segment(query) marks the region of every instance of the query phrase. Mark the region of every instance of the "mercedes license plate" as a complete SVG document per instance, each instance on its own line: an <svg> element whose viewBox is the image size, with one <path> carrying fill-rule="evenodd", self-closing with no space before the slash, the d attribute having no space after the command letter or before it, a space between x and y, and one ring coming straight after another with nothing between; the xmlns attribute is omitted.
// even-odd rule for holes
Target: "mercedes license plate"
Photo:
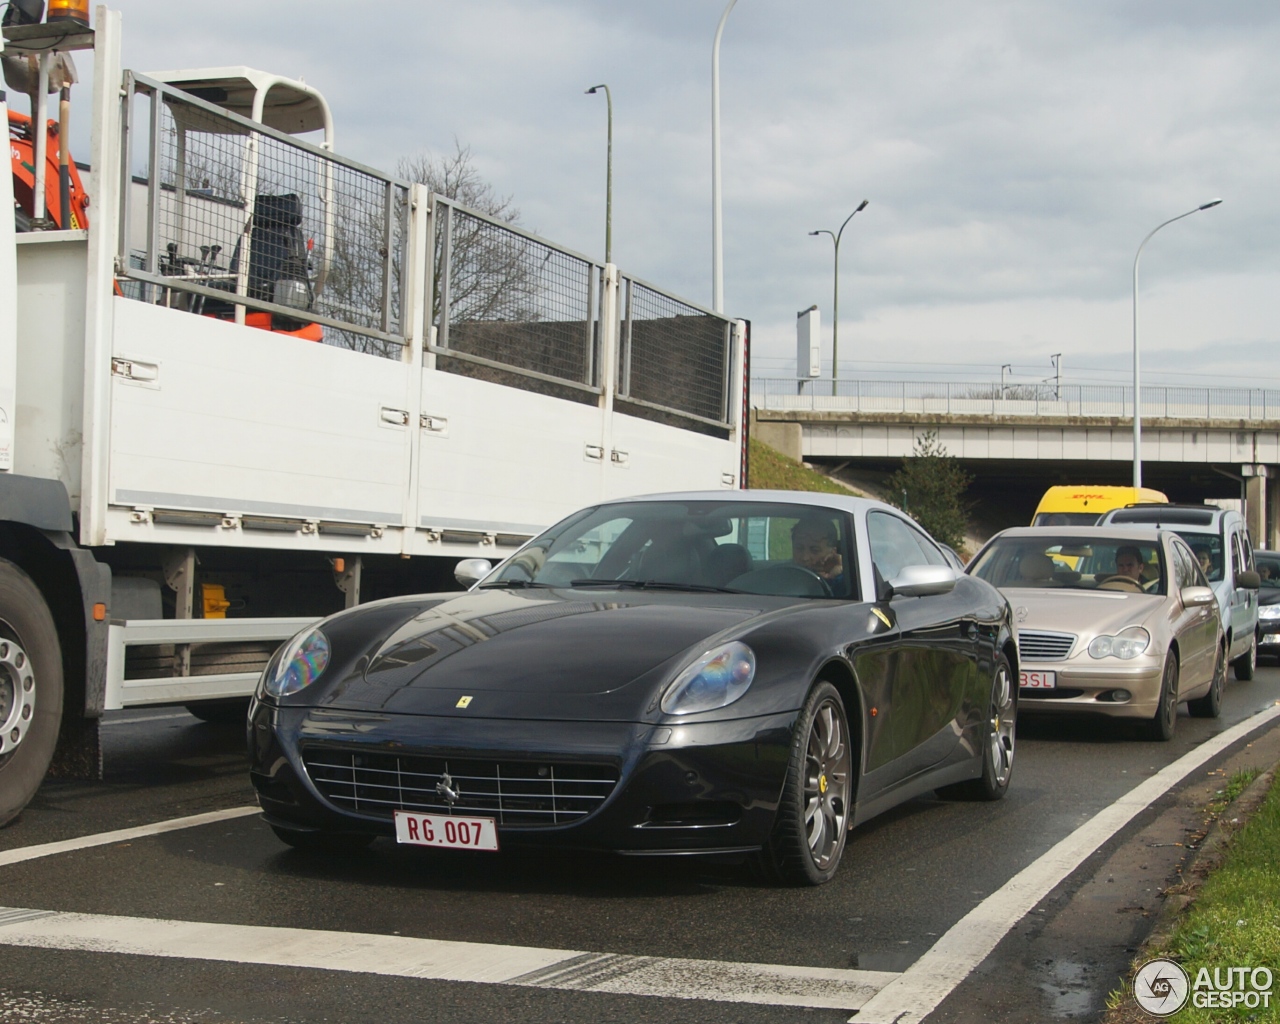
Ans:
<svg viewBox="0 0 1280 1024"><path fill-rule="evenodd" d="M454 849L497 851L499 847L495 819L484 817L469 817L442 815L432 815L396 810L394 814L397 842L402 843Z"/></svg>
<svg viewBox="0 0 1280 1024"><path fill-rule="evenodd" d="M1028 689L1053 689L1056 685L1056 673L1052 671L1021 671L1020 676L1020 687Z"/></svg>

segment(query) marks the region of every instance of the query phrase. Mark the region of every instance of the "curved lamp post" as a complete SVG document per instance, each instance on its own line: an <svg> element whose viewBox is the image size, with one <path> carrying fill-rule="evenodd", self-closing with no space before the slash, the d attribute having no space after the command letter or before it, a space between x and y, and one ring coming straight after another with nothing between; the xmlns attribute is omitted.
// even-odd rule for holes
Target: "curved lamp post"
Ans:
<svg viewBox="0 0 1280 1024"><path fill-rule="evenodd" d="M824 229L808 232L812 236L826 234L832 238L834 246L833 303L833 353L832 376L832 395L836 395L838 367L838 298L839 248L841 237L845 228L856 214L866 208L870 201L864 199L846 219L837 232Z"/></svg>
<svg viewBox="0 0 1280 1024"><path fill-rule="evenodd" d="M607 166L606 189L606 223L605 264L611 263L611 218L612 196L612 124L613 120L611 94L607 84L600 84L587 89L584 94L595 94L599 90L603 90L606 97L607 107Z"/></svg>
<svg viewBox="0 0 1280 1024"><path fill-rule="evenodd" d="M718 313L723 312L723 273L722 262L723 252L721 186L719 75L719 52L721 39L727 19L737 0L729 0L720 19L714 38L712 60L712 131L713 251L712 258L713 289L712 310Z"/></svg>
<svg viewBox="0 0 1280 1024"><path fill-rule="evenodd" d="M1139 324L1139 292L1138 279L1139 263L1143 248L1157 232L1166 226L1200 211L1207 210L1220 204L1223 199L1215 198L1188 211L1163 222L1149 232L1138 247L1133 266L1133 400L1134 404L1133 423L1133 485L1135 489L1142 487L1141 427Z"/></svg>

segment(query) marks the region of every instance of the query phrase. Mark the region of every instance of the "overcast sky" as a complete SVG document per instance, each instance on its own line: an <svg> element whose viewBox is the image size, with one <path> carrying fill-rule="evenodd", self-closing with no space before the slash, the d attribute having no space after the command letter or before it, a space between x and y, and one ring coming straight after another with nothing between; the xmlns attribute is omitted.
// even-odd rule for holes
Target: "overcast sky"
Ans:
<svg viewBox="0 0 1280 1024"><path fill-rule="evenodd" d="M721 55L726 312L753 320L756 373L793 374L795 312L817 302L830 338L832 242L807 231L838 226L863 197L871 203L847 228L841 248L841 374L989 379L1010 362L1019 381L1050 376L1050 354L1061 351L1066 381L1098 381L1130 372L1132 264L1137 245L1156 224L1220 195L1224 204L1163 229L1142 254L1143 380L1280 387L1280 5L1262 0L1045 0L788 0L740 0L727 24ZM724 0L469 0L380 3L321 0L222 0L212 7L183 0L115 0L124 13L124 64L138 70L244 64L304 79L324 92L334 109L340 153L389 170L401 155L469 146L482 173L522 211L522 224L555 241L600 259L604 257L605 103L584 89L607 81L614 98L614 259L623 269L705 305L711 302L710 50Z"/></svg>

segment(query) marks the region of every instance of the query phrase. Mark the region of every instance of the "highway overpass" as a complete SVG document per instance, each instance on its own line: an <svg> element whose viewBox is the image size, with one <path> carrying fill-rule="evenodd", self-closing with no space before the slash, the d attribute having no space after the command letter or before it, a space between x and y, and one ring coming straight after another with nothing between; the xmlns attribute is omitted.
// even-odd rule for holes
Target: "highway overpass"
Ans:
<svg viewBox="0 0 1280 1024"><path fill-rule="evenodd" d="M979 517L989 529L1028 522L1040 494L1051 484L1132 482L1132 389L1118 386L1002 387L988 383L899 381L839 381L832 395L832 382L757 378L752 381L753 435L789 455L829 470L874 480L896 469L922 433L935 430L943 446L976 478L972 489ZM1174 501L1244 498L1251 532L1258 546L1276 547L1280 470L1280 391L1253 389L1143 387L1142 405L1144 484L1164 491Z"/></svg>

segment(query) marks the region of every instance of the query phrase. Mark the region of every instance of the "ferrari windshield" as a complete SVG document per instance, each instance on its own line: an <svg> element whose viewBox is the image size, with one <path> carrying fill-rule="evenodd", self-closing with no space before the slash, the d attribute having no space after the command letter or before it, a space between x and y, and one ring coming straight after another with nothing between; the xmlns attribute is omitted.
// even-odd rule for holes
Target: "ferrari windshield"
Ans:
<svg viewBox="0 0 1280 1024"><path fill-rule="evenodd" d="M849 515L835 509L785 503L698 501L638 501L603 505L576 514L535 539L481 583L481 587L535 585L555 587L702 590L819 598L857 596Z"/></svg>
<svg viewBox="0 0 1280 1024"><path fill-rule="evenodd" d="M1159 544L1154 541L1136 541L1126 538L1056 536L1046 531L1042 534L999 537L980 555L970 572L1001 589L1040 588L1099 589L1157 594L1166 593L1166 572Z"/></svg>

